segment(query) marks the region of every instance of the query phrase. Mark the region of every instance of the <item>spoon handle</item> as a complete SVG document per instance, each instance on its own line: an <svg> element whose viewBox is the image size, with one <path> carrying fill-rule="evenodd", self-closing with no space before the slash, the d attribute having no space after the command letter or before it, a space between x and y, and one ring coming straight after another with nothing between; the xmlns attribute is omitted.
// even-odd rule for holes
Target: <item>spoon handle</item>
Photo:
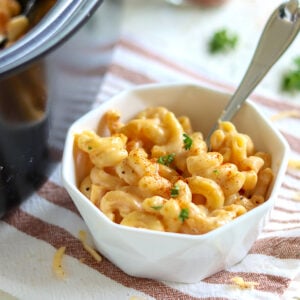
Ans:
<svg viewBox="0 0 300 300"><path fill-rule="evenodd" d="M240 108L242 104L274 64L279 59L295 38L300 28L300 8L298 0L290 0L277 8L270 17L265 27L258 44L251 62L238 88L223 111L218 121L228 121L233 117ZM211 134L219 126L217 122L207 138L208 145Z"/></svg>

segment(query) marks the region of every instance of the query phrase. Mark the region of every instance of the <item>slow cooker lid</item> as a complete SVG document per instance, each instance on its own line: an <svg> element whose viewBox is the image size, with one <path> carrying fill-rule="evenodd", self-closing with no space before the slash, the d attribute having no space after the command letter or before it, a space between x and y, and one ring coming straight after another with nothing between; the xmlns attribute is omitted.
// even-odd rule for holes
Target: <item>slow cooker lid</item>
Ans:
<svg viewBox="0 0 300 300"><path fill-rule="evenodd" d="M31 62L43 56L54 48L67 40L93 13L104 0L58 0L56 4L51 9L44 18L21 39L8 48L0 51L0 78L8 75L20 69L24 68Z"/></svg>

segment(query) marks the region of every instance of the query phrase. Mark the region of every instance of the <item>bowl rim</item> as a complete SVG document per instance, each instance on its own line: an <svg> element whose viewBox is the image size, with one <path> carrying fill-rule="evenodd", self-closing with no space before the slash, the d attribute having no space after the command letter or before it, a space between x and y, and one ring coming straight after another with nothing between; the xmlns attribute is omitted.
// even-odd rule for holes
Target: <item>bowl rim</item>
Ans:
<svg viewBox="0 0 300 300"><path fill-rule="evenodd" d="M138 234L155 235L167 238L175 238L186 240L204 240L221 234L225 231L227 231L238 222L245 221L253 216L253 214L259 214L263 211L268 211L274 206L275 197L280 186L280 182L274 185L267 201L235 219L215 229L204 234L198 235L186 234L170 232L164 232L140 228L131 227L118 224L112 221L98 208L87 198L80 192L76 185L70 178L67 166L74 161L72 156L73 150L74 133L79 124L80 124L86 120L93 119L107 109L121 98L133 92L140 91L161 89L178 87L184 88L189 87L194 88L194 87L221 95L229 97L232 95L231 94L211 89L196 83L152 83L148 84L144 84L136 87L132 87L121 92L112 97L107 101L94 108L75 121L68 130L63 155L61 170L63 184L68 191L75 192L80 201L85 201L90 208L94 210L98 214L102 221L120 231L134 232ZM282 178L286 170L288 162L288 156L290 149L288 143L277 129L272 125L271 121L264 116L256 105L251 100L247 99L244 105L250 106L266 124L266 125L270 127L283 146L283 158L278 169L277 177ZM76 203L77 202L72 199Z"/></svg>

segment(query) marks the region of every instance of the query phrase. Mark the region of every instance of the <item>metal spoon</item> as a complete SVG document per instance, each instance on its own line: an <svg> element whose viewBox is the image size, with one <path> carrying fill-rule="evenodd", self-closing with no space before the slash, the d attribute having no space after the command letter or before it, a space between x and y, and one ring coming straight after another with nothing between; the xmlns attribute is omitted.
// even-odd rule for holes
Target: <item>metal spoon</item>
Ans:
<svg viewBox="0 0 300 300"><path fill-rule="evenodd" d="M253 57L251 62L239 86L229 102L223 111L220 117L206 138L208 148L210 148L210 137L214 130L218 127L218 123L222 121L229 121L237 112L246 99L274 64L278 60L293 41L300 29L300 6L298 0L291 0L280 5L273 13L270 17L265 27Z"/></svg>

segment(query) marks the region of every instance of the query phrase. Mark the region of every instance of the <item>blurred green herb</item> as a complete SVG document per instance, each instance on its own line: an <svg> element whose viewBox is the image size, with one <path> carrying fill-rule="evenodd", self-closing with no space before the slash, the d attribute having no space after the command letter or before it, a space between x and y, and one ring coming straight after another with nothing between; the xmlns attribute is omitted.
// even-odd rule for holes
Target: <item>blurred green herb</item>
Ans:
<svg viewBox="0 0 300 300"><path fill-rule="evenodd" d="M179 194L179 186L178 185L174 185L171 190L171 197L174 198L178 196Z"/></svg>
<svg viewBox="0 0 300 300"><path fill-rule="evenodd" d="M179 215L179 219L183 222L189 217L189 212L188 208L184 208L182 209L181 210L181 211Z"/></svg>
<svg viewBox="0 0 300 300"><path fill-rule="evenodd" d="M193 140L185 133L183 133L183 137L184 149L186 150L190 150L191 146L192 146Z"/></svg>
<svg viewBox="0 0 300 300"><path fill-rule="evenodd" d="M293 60L293 64L292 68L283 75L281 87L283 91L292 93L298 91L300 91L300 56Z"/></svg>
<svg viewBox="0 0 300 300"><path fill-rule="evenodd" d="M151 208L155 210L159 210L164 206L162 205L158 205L156 206L152 206Z"/></svg>
<svg viewBox="0 0 300 300"><path fill-rule="evenodd" d="M238 41L238 37L237 35L233 33L229 33L227 29L223 29L216 31L209 42L209 50L211 53L226 52L233 50L236 46Z"/></svg>
<svg viewBox="0 0 300 300"><path fill-rule="evenodd" d="M157 161L158 163L168 166L172 163L175 157L175 153L171 153L173 154L169 154L164 156L159 157Z"/></svg>

